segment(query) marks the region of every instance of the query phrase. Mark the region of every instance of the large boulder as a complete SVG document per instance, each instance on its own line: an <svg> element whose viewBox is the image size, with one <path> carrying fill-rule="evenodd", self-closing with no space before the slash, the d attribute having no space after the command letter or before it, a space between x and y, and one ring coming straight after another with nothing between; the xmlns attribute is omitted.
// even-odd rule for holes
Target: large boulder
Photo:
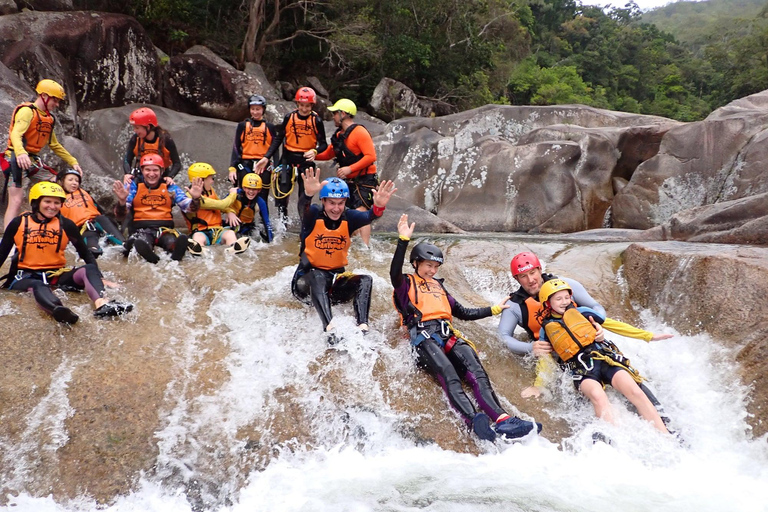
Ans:
<svg viewBox="0 0 768 512"><path fill-rule="evenodd" d="M765 166L768 161L768 130L768 91L763 91L716 110L705 120L673 127L664 137L657 155L641 164L628 183L615 198L612 210L612 222L615 227L646 229L668 222L676 213L695 207L743 198L768 191L768 181L764 179Z"/></svg>
<svg viewBox="0 0 768 512"><path fill-rule="evenodd" d="M27 55L35 54L40 55L43 50L21 43L24 39L34 41L49 48L49 53L58 52L66 61L74 83L74 93L81 108L94 109L134 102L154 102L157 96L157 57L154 47L140 24L133 17L116 14L85 12L47 12L26 11L0 17L0 57L5 58L6 52L19 49L16 43L21 44Z"/></svg>
<svg viewBox="0 0 768 512"><path fill-rule="evenodd" d="M370 102L371 107L376 115L384 120L389 121L409 116L418 116L425 117L451 114L451 106L440 101L421 98L412 90L404 84L393 79L384 77L377 85L372 95Z"/></svg>
<svg viewBox="0 0 768 512"><path fill-rule="evenodd" d="M735 360L740 362L740 375L742 382L752 388L751 399L748 408L754 437L768 433L768 368L765 364L768 353L768 318L764 298L768 293L768 248L669 242L632 244L624 253L624 275L629 288L630 299L682 332L694 334L706 332L726 344Z"/></svg>
<svg viewBox="0 0 768 512"><path fill-rule="evenodd" d="M18 0L18 4L20 8L26 8L38 11L69 11L74 10L73 1L71 0Z"/></svg>

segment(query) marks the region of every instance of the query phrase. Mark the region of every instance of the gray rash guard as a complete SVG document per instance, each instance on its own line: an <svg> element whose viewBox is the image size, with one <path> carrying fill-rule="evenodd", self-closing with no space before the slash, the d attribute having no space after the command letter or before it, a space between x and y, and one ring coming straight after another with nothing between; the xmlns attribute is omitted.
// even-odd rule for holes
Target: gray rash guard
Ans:
<svg viewBox="0 0 768 512"><path fill-rule="evenodd" d="M515 329L518 325L522 327L523 318L519 303L518 304L509 300L505 303L510 307L503 310L498 328L498 335L501 341L513 352L519 355L531 354L533 345L531 341L521 341L513 337ZM579 282L569 278L560 278L570 285L573 292L573 300L579 306L587 306L603 316L606 314L604 308L593 298L589 294L584 287Z"/></svg>

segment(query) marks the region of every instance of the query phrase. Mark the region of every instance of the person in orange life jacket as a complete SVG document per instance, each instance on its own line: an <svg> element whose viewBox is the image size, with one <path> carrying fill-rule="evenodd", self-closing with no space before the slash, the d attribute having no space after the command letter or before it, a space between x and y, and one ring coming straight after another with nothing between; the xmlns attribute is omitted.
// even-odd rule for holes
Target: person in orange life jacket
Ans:
<svg viewBox="0 0 768 512"><path fill-rule="evenodd" d="M269 243L273 240L273 235L266 202L259 194L262 189L262 182L260 176L255 173L249 173L243 176L241 188L237 191L237 195L232 207L233 211L226 213L226 224L234 229L239 237L249 237L254 236L256 212L258 211L261 223L261 228L259 232L262 241Z"/></svg>
<svg viewBox="0 0 768 512"><path fill-rule="evenodd" d="M330 344L334 344L340 340L333 331L331 304L352 301L358 326L365 335L369 330L368 319L372 278L366 275L358 275L344 271L348 261L351 233L362 226L369 224L382 215L391 197L397 189L392 181L383 181L374 193L373 208L364 212L346 209L345 204L350 192L345 182L338 178L331 178L320 183L317 171L313 168L305 170L304 179L307 193L311 195L320 192L321 205L312 205L302 221L300 255L300 261L291 283L293 295L302 302L313 304L319 315Z"/></svg>
<svg viewBox="0 0 768 512"><path fill-rule="evenodd" d="M249 99L250 118L243 121L237 125L234 143L229 168L229 179L235 186L242 187L242 180L245 175L252 172L258 174L263 185L259 192L259 196L266 202L270 191L272 176L272 163L279 150L278 146L270 153L271 144L276 135L275 126L263 119L267 103L266 99L259 95L253 95Z"/></svg>
<svg viewBox="0 0 768 512"><path fill-rule="evenodd" d="M158 125L156 113L148 107L143 107L133 111L129 117L129 122L134 132L129 141L123 161L123 168L125 176L124 183L133 178L141 179L141 171L134 166L140 162L142 157L148 154L159 154L163 160L163 177L175 178L181 169L181 163L176 145L169 133Z"/></svg>
<svg viewBox="0 0 768 512"><path fill-rule="evenodd" d="M187 250L188 237L174 230L174 221L172 215L172 207L177 204L182 212L193 212L199 210L203 188L203 180L198 178L193 181L189 190L190 196L187 196L181 188L174 184L169 185L162 180L163 166L163 158L156 154L147 154L140 160L142 179L140 183L133 181L126 185L119 181L114 182L113 190L119 201L114 211L118 218L126 217L129 237L126 241L124 253L127 257L132 247L146 260L156 264L160 259L154 252L154 247L158 245L171 254L173 260L180 261Z"/></svg>
<svg viewBox="0 0 768 512"><path fill-rule="evenodd" d="M103 297L105 284L94 257L87 247L76 225L59 213L66 194L59 185L51 182L39 182L31 188L29 196L32 211L12 219L5 231L0 246L0 267L4 262L15 245L16 250L4 287L17 291L32 291L39 306L61 323L74 324L79 320L78 315L63 305L60 299L51 291L51 286L56 286L64 290L85 290L94 305L96 317L113 317L132 310L133 304L110 301ZM85 261L85 265L72 269L66 268L66 245L72 243L80 257Z"/></svg>
<svg viewBox="0 0 768 512"><path fill-rule="evenodd" d="M61 210L63 216L73 221L80 229L87 246L96 259L104 253L99 244L100 234L105 234L110 241L118 245L123 245L125 241L124 235L111 219L107 217L104 210L92 197L88 192L81 188L81 173L74 169L69 169L58 174L57 180L66 193L66 197Z"/></svg>
<svg viewBox="0 0 768 512"><path fill-rule="evenodd" d="M61 101L65 100L66 95L62 86L53 80L43 79L36 86L37 98L32 102L26 102L19 105L14 110L10 124L8 144L4 154L0 156L0 166L4 172L6 187L10 180L10 186L4 220L4 228L19 214L23 200L22 174L33 169L33 161L39 162L38 154L46 145L69 166L82 172L77 160L58 142L54 129L55 119L50 111L59 107Z"/></svg>
<svg viewBox="0 0 768 512"><path fill-rule="evenodd" d="M616 360L612 349L604 347L604 332L599 323L593 318L589 320L577 309L573 306L570 286L564 281L557 278L543 284L539 293L539 300L543 305L540 339L550 341L554 351L571 371L577 389L589 399L593 406L597 417L614 424L613 412L603 386L609 384L626 397L636 408L641 416L652 423L656 429L664 433L669 433L654 405L637 385L639 376L633 377L632 370L627 359Z"/></svg>
<svg viewBox="0 0 768 512"><path fill-rule="evenodd" d="M194 255L202 255L202 246L225 244L229 252L240 253L244 252L250 244L250 239L246 237L238 238L231 227L222 225L222 213L233 213L232 206L237 196L237 189L233 188L225 199L220 200L213 187L216 171L212 166L206 163L198 162L191 165L188 170L188 176L191 182L197 179L203 179L203 189L200 201L200 208L194 212L186 212L185 216L190 233L191 239L188 246L190 253Z"/></svg>
<svg viewBox="0 0 768 512"><path fill-rule="evenodd" d="M402 271L405 254L416 223L408 224L408 216L403 214L398 223L399 240L390 266L390 278L394 288L393 302L410 334L411 343L419 364L439 381L452 406L459 412L468 426L483 440L494 441L497 433L509 438L518 438L526 435L536 428L537 432L541 432L541 424L526 421L509 415L500 404L473 345L451 326L453 316L463 320L475 320L498 314L507 306L502 304L481 308L466 308L452 297L446 290L441 280L434 278L444 260L442 251L434 245L422 242L413 247L409 259L415 273L404 275ZM464 391L462 385L462 378L469 383L482 412L478 412Z"/></svg>
<svg viewBox="0 0 768 512"><path fill-rule="evenodd" d="M376 153L372 138L366 128L355 123L354 118L357 113L357 106L350 99L340 99L332 106L327 109L333 113L333 121L338 128L331 138L331 143L326 150L317 155L315 159L321 161L335 158L338 167L336 176L345 180L350 189L350 197L346 204L348 208L364 211L370 208L372 204L372 192L378 185L378 178L376 172ZM369 245L371 233L371 226L365 226L358 231L365 245Z"/></svg>
<svg viewBox="0 0 768 512"><path fill-rule="evenodd" d="M552 371L551 359L543 357L552 353L552 346L548 341L538 339L541 327L539 313L544 308L538 300L538 294L544 283L556 278L553 274L543 273L541 263L534 253L527 251L516 254L512 259L510 265L513 277L520 285L519 289L511 294L508 303L510 307L502 312L498 330L500 340L513 352L519 355L532 354L538 358L536 383L522 391L523 398L538 397L541 393L542 375ZM655 334L606 317L605 310L587 291L581 283L571 278L561 278L570 286L573 299L578 306L590 308L595 314L604 319L604 328L621 335L643 339L647 341L669 339L671 334ZM669 421L659 401L646 383L642 382L639 386L649 399L657 408L665 421ZM513 337L514 329L519 326L524 329L532 342L521 341Z"/></svg>
<svg viewBox="0 0 768 512"><path fill-rule="evenodd" d="M280 170L275 172L274 179L279 180L272 186L275 191L275 201L282 223L287 219L287 211L288 201L293 179L297 180L299 187L297 205L299 216L302 220L311 202L311 195L304 193L303 173L306 169L315 168L314 160L317 154L325 151L328 146L323 122L319 115L312 110L316 100L316 95L314 90L308 87L300 87L297 92L295 98L297 108L285 116L281 125L277 127L276 134L266 156L272 157L283 143L283 150L280 162Z"/></svg>

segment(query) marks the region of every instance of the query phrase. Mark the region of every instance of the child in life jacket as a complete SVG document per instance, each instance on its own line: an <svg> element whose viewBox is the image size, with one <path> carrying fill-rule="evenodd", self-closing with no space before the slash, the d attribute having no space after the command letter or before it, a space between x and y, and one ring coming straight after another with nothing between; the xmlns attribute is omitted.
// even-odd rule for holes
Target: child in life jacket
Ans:
<svg viewBox="0 0 768 512"><path fill-rule="evenodd" d="M403 274L402 269L405 255L415 224L408 225L407 215L403 214L398 223L399 241L390 267L390 277L394 289L393 302L410 334L410 341L419 363L440 382L451 404L462 416L467 425L480 439L494 441L497 433L509 438L518 438L526 435L534 429L540 432L541 424L523 420L509 415L500 404L477 354L475 346L452 326L453 316L463 320L475 320L498 314L506 307L503 303L491 307L477 308L466 308L447 292L442 282L434 277L444 260L442 252L434 245L422 242L412 249L409 260L414 269L413 274ZM478 412L464 391L461 380L470 384L482 412Z"/></svg>
<svg viewBox="0 0 768 512"><path fill-rule="evenodd" d="M123 160L124 175L141 180L141 171L138 165L143 157L148 154L159 154L163 160L163 178L175 178L181 169L181 163L176 145L170 134L159 126L156 114L153 110L147 107L142 107L133 111L129 117L129 122L134 133L129 140Z"/></svg>
<svg viewBox="0 0 768 512"><path fill-rule="evenodd" d="M51 287L58 287L63 290L85 291L94 304L94 316L101 318L117 316L132 310L133 305L103 298L105 283L92 253L88 250L77 226L70 220L62 216L60 212L66 194L58 184L43 181L36 184L30 189L29 199L32 210L12 219L0 240L0 266L4 263L12 249L16 249L4 286L14 291L24 292L31 291L40 307L60 323L73 324L79 320L78 315L63 305L60 299L52 292ZM66 267L66 246L71 242L80 256L86 264L75 268Z"/></svg>
<svg viewBox="0 0 768 512"><path fill-rule="evenodd" d="M256 225L255 220L258 212L261 227L258 233L263 241L267 243L273 241L273 233L270 223L268 211L265 199L261 196L262 184L261 177L255 173L247 173L241 180L242 186L237 191L237 195L232 207L233 211L226 213L227 225L236 230L237 236L252 237L256 232Z"/></svg>
<svg viewBox="0 0 768 512"><path fill-rule="evenodd" d="M97 259L104 252L99 245L100 236L105 235L108 240L117 245L123 245L125 241L124 235L114 222L106 215L104 210L92 197L88 192L81 188L81 173L73 168L58 174L57 179L67 195L61 210L62 215L73 221L79 228L88 248Z"/></svg>
<svg viewBox="0 0 768 512"><path fill-rule="evenodd" d="M604 385L609 384L626 397L636 408L639 414L661 432L668 433L667 429L655 407L637 384L643 379L629 364L629 362L611 342L605 340L603 329L594 318L589 319L571 302L572 290L564 280L552 279L543 284L539 293L539 301L545 306L542 314L540 339L550 342L554 351L569 369L577 389L589 399L594 408L596 416L614 424L615 422L611 405L604 390ZM588 315L588 308L583 308Z"/></svg>
<svg viewBox="0 0 768 512"><path fill-rule="evenodd" d="M191 183L196 179L202 179L203 191L200 200L200 208L196 211L184 213L190 232L190 237L188 249L191 254L197 256L202 255L202 246L225 244L229 252L242 253L250 246L250 240L247 236L238 238L230 226L224 226L222 220L222 212L227 213L232 212L232 205L236 198L236 189L233 189L225 199L220 200L213 188L214 179L216 172L212 166L206 163L198 162L191 165L188 170L188 176Z"/></svg>

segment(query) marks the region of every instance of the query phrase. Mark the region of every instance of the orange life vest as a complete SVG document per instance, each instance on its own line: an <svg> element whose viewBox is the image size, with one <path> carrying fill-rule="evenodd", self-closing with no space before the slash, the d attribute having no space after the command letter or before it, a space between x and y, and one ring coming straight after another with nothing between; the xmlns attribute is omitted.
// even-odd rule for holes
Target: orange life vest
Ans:
<svg viewBox="0 0 768 512"><path fill-rule="evenodd" d="M563 361L567 361L579 353L582 349L595 342L596 331L588 319L583 316L575 307L569 306L564 313L562 317L550 317L544 320L543 325L547 337L553 348Z"/></svg>
<svg viewBox="0 0 768 512"><path fill-rule="evenodd" d="M241 202L238 198L232 205L239 219L242 224L250 224L254 222L255 218L255 209L246 203Z"/></svg>
<svg viewBox="0 0 768 512"><path fill-rule="evenodd" d="M438 319L451 320L452 316L451 306L448 299L448 295L441 283L434 279L427 280L413 274L406 274L410 280L410 285L408 293L409 299L411 303L421 314L421 322Z"/></svg>
<svg viewBox="0 0 768 512"><path fill-rule="evenodd" d="M96 206L94 201L89 193L80 188L75 191L68 194L61 208L61 214L74 222L79 228L87 221L91 220L100 215L100 213Z"/></svg>
<svg viewBox="0 0 768 512"><path fill-rule="evenodd" d="M171 167L172 163L170 156L170 151L165 146L164 140L165 134L157 133L154 141L150 143L138 136L133 151L135 158L140 161L141 158L147 154L159 154L163 158L165 168Z"/></svg>
<svg viewBox="0 0 768 512"><path fill-rule="evenodd" d="M165 182L161 182L157 188L149 189L143 182L138 184L137 188L137 192L133 200L132 207L134 212L133 217L134 221L172 221L172 209L173 203Z"/></svg>
<svg viewBox="0 0 768 512"><path fill-rule="evenodd" d="M250 119L246 121L245 128L241 136L242 150L242 159L257 160L263 158L267 152L272 141L272 136L267 127L267 123L263 121L258 126L254 126Z"/></svg>
<svg viewBox="0 0 768 512"><path fill-rule="evenodd" d="M55 119L51 114L40 110L31 102L26 102L17 106L13 113L9 129L8 149L13 149L12 143L10 137L14 127L17 113L23 108L31 108L33 112L33 116L27 129L23 136L24 147L27 152L33 154L38 154L49 142L54 129Z"/></svg>
<svg viewBox="0 0 768 512"><path fill-rule="evenodd" d="M320 216L316 221L312 231L306 238L304 253L312 266L319 269L328 270L338 269L346 266L348 262L348 254L350 243L350 234L347 220L343 215L339 228L331 230L325 226L324 217Z"/></svg>
<svg viewBox="0 0 768 512"><path fill-rule="evenodd" d="M293 152L298 152L302 153L317 147L317 137L316 114L312 111L308 118L304 120L300 119L297 111L293 111L290 115L288 122L286 123L284 144L286 149Z"/></svg>
<svg viewBox="0 0 768 512"><path fill-rule="evenodd" d="M186 214L185 217L188 228L192 231L203 230L218 227L222 225L222 213L220 210L210 209L205 209L203 205L199 210ZM219 199L214 189L209 192L203 192L204 196L211 199L217 200Z"/></svg>
<svg viewBox="0 0 768 512"><path fill-rule="evenodd" d="M59 216L42 223L37 221L31 212L22 214L22 222L14 237L14 241L19 254L18 263L18 268L26 270L47 270L63 268L66 264L65 248L69 240L61 225L61 217Z"/></svg>

